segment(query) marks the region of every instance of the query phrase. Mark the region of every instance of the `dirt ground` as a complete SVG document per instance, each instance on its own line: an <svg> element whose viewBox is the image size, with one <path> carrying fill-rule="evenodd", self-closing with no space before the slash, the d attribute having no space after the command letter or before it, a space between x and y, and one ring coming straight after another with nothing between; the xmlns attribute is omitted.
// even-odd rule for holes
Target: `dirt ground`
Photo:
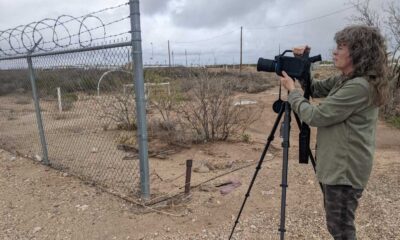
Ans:
<svg viewBox="0 0 400 240"><path fill-rule="evenodd" d="M233 225L241 206L265 143L276 116L271 109L271 105L276 98L278 90L276 88L257 94L242 94L239 98L257 101L265 104L265 110L261 118L249 128L250 142L207 143L183 150L164 159L150 158L152 193L168 192L172 196L183 191L185 167L186 159L193 159L195 169L207 164L209 171L192 172L192 188L190 196L176 198L145 208L115 196L66 173L55 170L28 159L17 157L4 150L0 150L0 239L147 239L228 239ZM370 181L364 192L357 214L358 239L400 239L400 131L379 121L377 136L377 145L375 163ZM280 219L282 158L281 139L276 136L260 170L235 231L234 239L280 239L278 230ZM286 239L330 239L326 228L321 193L311 166L298 164L297 126L292 122L286 216ZM240 186L222 195L224 182L240 182ZM152 199L159 197L156 193ZM313 139L315 142L315 129Z"/></svg>

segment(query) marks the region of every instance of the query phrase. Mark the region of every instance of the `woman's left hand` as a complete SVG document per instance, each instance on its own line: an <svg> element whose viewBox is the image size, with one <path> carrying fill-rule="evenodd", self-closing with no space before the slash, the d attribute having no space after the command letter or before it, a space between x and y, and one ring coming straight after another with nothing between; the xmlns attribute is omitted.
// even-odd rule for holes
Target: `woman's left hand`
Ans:
<svg viewBox="0 0 400 240"><path fill-rule="evenodd" d="M282 71L283 78L282 76L280 79L281 83L283 87L289 91L289 92L295 89L295 83L293 79L284 71Z"/></svg>

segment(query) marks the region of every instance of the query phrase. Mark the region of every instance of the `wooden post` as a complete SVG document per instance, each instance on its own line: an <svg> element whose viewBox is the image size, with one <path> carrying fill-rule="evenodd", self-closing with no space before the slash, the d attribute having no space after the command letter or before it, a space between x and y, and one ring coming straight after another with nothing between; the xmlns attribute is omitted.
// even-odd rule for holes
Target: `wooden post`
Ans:
<svg viewBox="0 0 400 240"><path fill-rule="evenodd" d="M186 161L186 171L185 188L185 194L189 194L190 192L191 176L192 165L193 159L192 161L191 159Z"/></svg>

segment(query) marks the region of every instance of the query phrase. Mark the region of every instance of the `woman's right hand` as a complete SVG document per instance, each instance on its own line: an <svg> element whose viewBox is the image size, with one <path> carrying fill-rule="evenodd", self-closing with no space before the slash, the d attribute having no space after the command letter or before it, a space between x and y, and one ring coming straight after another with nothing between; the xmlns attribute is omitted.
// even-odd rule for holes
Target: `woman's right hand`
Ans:
<svg viewBox="0 0 400 240"><path fill-rule="evenodd" d="M292 49L294 56L299 57L303 56L305 53L309 53L311 49L308 45L305 45L301 46L295 47Z"/></svg>

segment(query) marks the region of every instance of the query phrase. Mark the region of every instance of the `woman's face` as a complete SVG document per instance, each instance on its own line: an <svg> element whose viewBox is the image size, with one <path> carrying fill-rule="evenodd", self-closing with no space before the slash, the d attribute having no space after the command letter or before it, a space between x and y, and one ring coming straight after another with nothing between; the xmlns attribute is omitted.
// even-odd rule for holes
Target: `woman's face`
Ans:
<svg viewBox="0 0 400 240"><path fill-rule="evenodd" d="M338 44L336 48L333 52L333 59L335 67L341 71L344 75L349 75L353 70L353 65L352 60L350 56L349 50L346 44L340 43L342 44Z"/></svg>

